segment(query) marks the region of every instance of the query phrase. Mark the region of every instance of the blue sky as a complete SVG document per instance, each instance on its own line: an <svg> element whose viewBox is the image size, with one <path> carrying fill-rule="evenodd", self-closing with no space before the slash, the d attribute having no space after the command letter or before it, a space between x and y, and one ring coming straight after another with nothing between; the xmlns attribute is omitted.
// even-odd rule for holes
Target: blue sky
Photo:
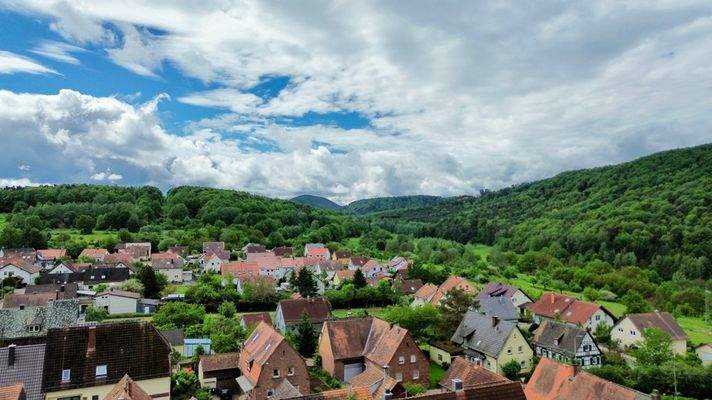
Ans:
<svg viewBox="0 0 712 400"><path fill-rule="evenodd" d="M239 189L279 197L316 193L344 203L358 198L419 193L449 196L475 193L550 176L565 170L598 166L630 160L657 151L710 142L712 67L712 5L705 1L619 4L583 2L509 3L505 5L453 2L433 8L431 2L417 1L407 5L379 2L337 3L317 1L279 3L206 1L194 4L163 1L92 2L0 0L0 127L8 154L0 160L0 185L82 182L127 185L152 184L164 189L186 184Z"/></svg>

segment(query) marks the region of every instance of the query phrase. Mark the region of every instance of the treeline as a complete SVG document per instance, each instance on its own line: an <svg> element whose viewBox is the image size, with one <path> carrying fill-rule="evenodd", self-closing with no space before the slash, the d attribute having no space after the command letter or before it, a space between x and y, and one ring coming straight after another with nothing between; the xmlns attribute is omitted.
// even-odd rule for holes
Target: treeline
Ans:
<svg viewBox="0 0 712 400"><path fill-rule="evenodd" d="M712 144L693 148L658 153L632 162L608 167L562 173L556 177L492 192L485 191L478 197L464 197L447 199L426 207L380 213L377 219L382 227L402 233L445 238L461 242L485 243L521 253L555 247L558 258L566 262L571 259L602 260L617 266L636 265L650 267L664 279L671 279L675 272L682 271L687 279L709 278L712 273L709 256L712 252Z"/></svg>

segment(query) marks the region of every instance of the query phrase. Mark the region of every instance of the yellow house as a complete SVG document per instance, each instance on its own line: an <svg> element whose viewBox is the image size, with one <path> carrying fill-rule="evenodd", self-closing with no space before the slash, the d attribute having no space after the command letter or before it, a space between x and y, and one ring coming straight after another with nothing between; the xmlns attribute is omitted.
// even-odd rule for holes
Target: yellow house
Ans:
<svg viewBox="0 0 712 400"><path fill-rule="evenodd" d="M447 341L438 341L429 345L429 356L431 361L436 363L441 366L445 364L451 365L453 358L463 355L463 348L451 342Z"/></svg>
<svg viewBox="0 0 712 400"><path fill-rule="evenodd" d="M491 371L501 374L503 366L513 360L519 364L522 372L530 372L532 365L533 351L514 321L503 321L496 317L489 316L473 311L468 311L458 327L452 338L453 342L463 347L465 358L483 366Z"/></svg>
<svg viewBox="0 0 712 400"><path fill-rule="evenodd" d="M687 341L688 337L671 314L664 312L655 311L650 313L644 313L630 314L620 320L611 330L611 338L619 343L622 347L629 347L637 345L644 340L644 331L649 328L655 328L659 329L671 337L671 348L674 354L684 355L687 350Z"/></svg>
<svg viewBox="0 0 712 400"><path fill-rule="evenodd" d="M42 388L46 400L102 400L125 375L129 375L135 383L154 400L170 400L170 352L170 345L149 322L124 322L89 326L82 326L49 330L47 338Z"/></svg>

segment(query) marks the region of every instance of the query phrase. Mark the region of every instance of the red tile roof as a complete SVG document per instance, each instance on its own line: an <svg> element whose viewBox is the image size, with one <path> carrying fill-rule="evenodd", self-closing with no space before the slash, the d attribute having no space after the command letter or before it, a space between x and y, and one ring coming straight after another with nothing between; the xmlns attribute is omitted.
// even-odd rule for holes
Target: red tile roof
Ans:
<svg viewBox="0 0 712 400"><path fill-rule="evenodd" d="M415 292L414 297L421 299L426 302L429 302L430 300L437 291L439 287L431 283L427 283L422 286Z"/></svg>
<svg viewBox="0 0 712 400"><path fill-rule="evenodd" d="M272 326L272 321L269 312L258 312L254 313L242 314L241 318L246 326L250 326L256 324L260 322L264 322Z"/></svg>
<svg viewBox="0 0 712 400"><path fill-rule="evenodd" d="M650 396L634 390L603 379L586 372L577 372L575 366L562 364L547 358L541 358L525 390L527 400L641 400L651 399Z"/></svg>
<svg viewBox="0 0 712 400"><path fill-rule="evenodd" d="M535 303L529 305L528 308L533 314L551 318L560 317L562 321L579 325L584 323L597 311L602 308L600 305L575 299L575 298L562 294L547 292L542 295Z"/></svg>
<svg viewBox="0 0 712 400"><path fill-rule="evenodd" d="M102 260L103 260L105 256L109 254L108 250L101 248L86 248L80 253L79 257L85 257L93 259Z"/></svg>
<svg viewBox="0 0 712 400"><path fill-rule="evenodd" d="M245 376L255 385L258 381L263 365L268 362L273 353L283 340L285 340L283 336L271 326L264 322L260 322L244 344L239 356L239 368L244 376Z"/></svg>
<svg viewBox="0 0 712 400"><path fill-rule="evenodd" d="M475 289L466 279L459 276L449 276L438 288L437 292L433 296L430 300L431 304L437 305L448 292L453 289L458 288L468 293L474 293Z"/></svg>
<svg viewBox="0 0 712 400"><path fill-rule="evenodd" d="M231 352L229 353L224 353L201 356L199 362L203 372L220 371L220 370L237 369L239 368L239 360L240 352Z"/></svg>
<svg viewBox="0 0 712 400"><path fill-rule="evenodd" d="M37 251L38 255L39 256L45 260L52 260L58 258L65 257L66 255L66 249L42 249Z"/></svg>
<svg viewBox="0 0 712 400"><path fill-rule="evenodd" d="M467 388L491 385L497 383L505 383L512 382L503 376L488 370L480 366L461 357L454 357L450 367L439 383L443 388L450 389L452 384L452 379L460 379L463 385L463 388Z"/></svg>
<svg viewBox="0 0 712 400"><path fill-rule="evenodd" d="M102 400L152 400L152 397L147 393L126 374L107 394Z"/></svg>
<svg viewBox="0 0 712 400"><path fill-rule="evenodd" d="M306 312L311 322L315 323L319 323L331 317L331 306L326 298L320 297L315 298L310 298L306 299L302 298L281 300L278 305L282 312L284 320L286 324L297 322L302 319L302 314Z"/></svg>
<svg viewBox="0 0 712 400"><path fill-rule="evenodd" d="M20 400L25 398L25 394L24 389L22 383L16 383L16 384L5 386L0 387L0 400Z"/></svg>

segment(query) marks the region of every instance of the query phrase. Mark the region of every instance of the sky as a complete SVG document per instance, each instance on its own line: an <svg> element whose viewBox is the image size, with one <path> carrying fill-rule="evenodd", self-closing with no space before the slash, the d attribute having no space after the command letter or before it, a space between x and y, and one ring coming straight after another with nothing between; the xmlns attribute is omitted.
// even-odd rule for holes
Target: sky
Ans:
<svg viewBox="0 0 712 400"><path fill-rule="evenodd" d="M368 197L417 194L450 196L476 193L552 176L563 171L625 162L657 151L712 143L712 1L522 1L518 2L434 1L128 1L70 1L0 0L0 186L72 183L157 186L165 190L182 184L237 189L284 199L301 194L322 195L340 203Z"/></svg>

